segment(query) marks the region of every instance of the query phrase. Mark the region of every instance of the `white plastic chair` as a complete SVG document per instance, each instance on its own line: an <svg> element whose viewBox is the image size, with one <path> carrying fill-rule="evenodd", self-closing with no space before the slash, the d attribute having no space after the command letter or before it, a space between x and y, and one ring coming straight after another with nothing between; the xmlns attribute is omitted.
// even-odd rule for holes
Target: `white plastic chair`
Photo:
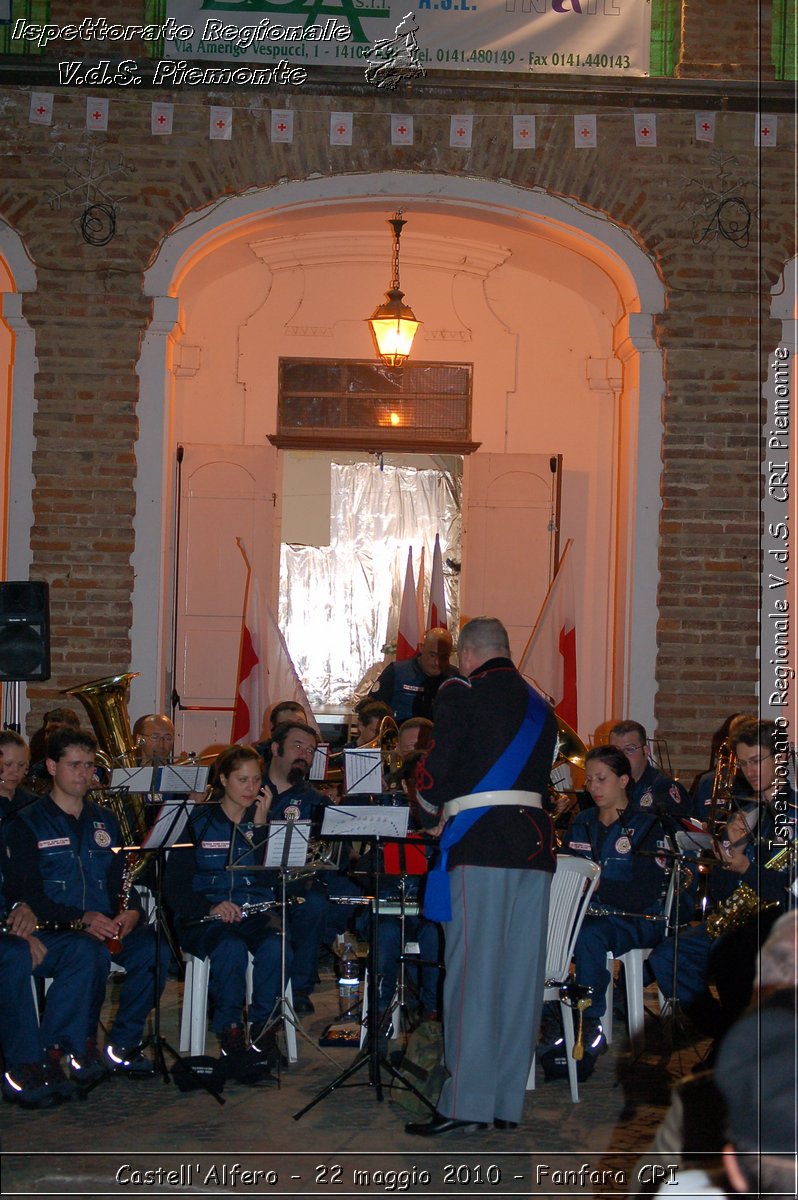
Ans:
<svg viewBox="0 0 798 1200"><path fill-rule="evenodd" d="M613 1026L614 962L623 963L624 972L628 1031L632 1056L636 1058L643 1054L645 1015L643 973L643 965L652 952L653 948L633 948L615 957L610 951L607 955L607 965L610 975L606 996L605 1014L602 1020L602 1027L608 1045L612 1042ZM664 908L665 937L670 935L670 918L675 896L675 877L672 872ZM664 1003L664 998L658 988L660 1010Z"/></svg>
<svg viewBox="0 0 798 1200"><path fill-rule="evenodd" d="M579 1100L576 1060L572 1057L575 1041L574 1010L560 999L558 986L568 978L575 944L587 908L600 876L600 867L592 861L568 855L557 855L557 870L552 881L549 910L544 996L544 1001L556 1000L560 1002L567 1060L571 1101L575 1103ZM536 1055L533 1056L526 1090L535 1090Z"/></svg>
<svg viewBox="0 0 798 1200"><path fill-rule="evenodd" d="M181 1019L179 1048L181 1053L189 1052L192 1057L204 1054L207 1028L207 1002L211 959L185 955L186 965ZM288 1061L294 1064L298 1059L296 1029L290 1015L286 1010L286 1005L293 1007L291 981L287 980L282 1014ZM253 981L253 958L249 953L246 980L246 994L247 1004L251 1004Z"/></svg>

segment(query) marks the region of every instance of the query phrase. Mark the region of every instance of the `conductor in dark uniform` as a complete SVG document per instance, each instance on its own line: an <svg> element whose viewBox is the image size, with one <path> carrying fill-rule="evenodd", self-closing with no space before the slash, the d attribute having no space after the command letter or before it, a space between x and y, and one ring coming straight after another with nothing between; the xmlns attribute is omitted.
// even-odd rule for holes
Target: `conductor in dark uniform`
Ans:
<svg viewBox="0 0 798 1200"><path fill-rule="evenodd" d="M493 1123L497 1129L514 1128L521 1119L542 1003L551 878L556 866L551 819L541 806L553 758L557 728L553 711L512 665L506 628L495 618L479 617L465 625L459 637L459 662L464 678L445 681L435 704L433 742L417 776L419 803L430 826L442 831L439 864L427 877L424 915L444 922L445 943L444 1020L445 1062L449 1074L431 1121L407 1124L408 1133L432 1137L452 1131L471 1132Z"/></svg>

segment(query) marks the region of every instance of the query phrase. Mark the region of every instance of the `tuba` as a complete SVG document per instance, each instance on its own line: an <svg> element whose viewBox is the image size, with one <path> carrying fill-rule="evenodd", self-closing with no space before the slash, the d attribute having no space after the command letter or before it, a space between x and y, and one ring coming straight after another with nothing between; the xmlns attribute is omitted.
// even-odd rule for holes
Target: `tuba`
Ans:
<svg viewBox="0 0 798 1200"><path fill-rule="evenodd" d="M83 685L67 690L65 694L78 699L86 710L100 747L97 758L101 765L110 771L116 766L135 767L137 763L127 706L129 683L139 673L126 673L90 681ZM129 793L123 796L113 790L99 794L98 800L112 810L120 826L125 845L141 845L148 831L144 798L141 794ZM137 874L144 864L144 857L138 856L133 865L133 875Z"/></svg>
<svg viewBox="0 0 798 1200"><path fill-rule="evenodd" d="M574 730L555 712L558 729L552 766L552 770L559 766L572 765L584 770L587 752L587 748ZM554 827L558 846L563 844L565 833L576 805L578 794L576 790L560 791L551 783L549 789L549 798L555 804L563 802L559 812L553 818Z"/></svg>

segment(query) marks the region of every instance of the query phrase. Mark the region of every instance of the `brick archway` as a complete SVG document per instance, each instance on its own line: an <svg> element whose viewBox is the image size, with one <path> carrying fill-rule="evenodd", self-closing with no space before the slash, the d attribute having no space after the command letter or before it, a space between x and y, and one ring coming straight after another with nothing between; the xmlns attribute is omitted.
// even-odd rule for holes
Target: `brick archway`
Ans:
<svg viewBox="0 0 798 1200"><path fill-rule="evenodd" d="M445 218L447 214L466 215L485 224L496 238L509 225L566 246L600 266L616 287L623 316L613 325L613 349L622 383L606 382L600 385L614 390L625 433L616 471L617 559L614 568L616 595L614 625L606 634L615 645L613 711L632 712L653 728L654 718L658 564L657 551L661 465L661 403L664 387L662 355L653 337L653 317L664 307L664 288L651 261L635 239L607 216L542 191L481 179L393 172L365 175L342 175L280 185L221 200L188 217L164 239L145 277L145 293L153 298L153 319L145 337L138 366L140 380L135 571L133 602L132 656L142 676L134 684L133 706L143 712L161 700L167 632L153 640L153 613L163 611L163 597L168 594L171 448L168 441L171 357L181 338L181 296L192 269L221 246L241 238L254 239L275 215L378 211L402 205L417 211L426 207Z"/></svg>

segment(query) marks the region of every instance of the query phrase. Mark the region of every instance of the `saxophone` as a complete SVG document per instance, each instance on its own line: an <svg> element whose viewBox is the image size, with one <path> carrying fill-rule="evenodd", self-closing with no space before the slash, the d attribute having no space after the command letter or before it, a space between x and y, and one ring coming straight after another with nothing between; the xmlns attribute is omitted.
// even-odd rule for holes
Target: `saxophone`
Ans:
<svg viewBox="0 0 798 1200"><path fill-rule="evenodd" d="M727 900L723 901L706 920L706 930L711 939L715 939L732 929L738 928L750 919L765 911L778 907L779 901L763 901L749 885L741 883ZM764 864L765 869L783 870L793 859L798 849L798 837L781 849Z"/></svg>

